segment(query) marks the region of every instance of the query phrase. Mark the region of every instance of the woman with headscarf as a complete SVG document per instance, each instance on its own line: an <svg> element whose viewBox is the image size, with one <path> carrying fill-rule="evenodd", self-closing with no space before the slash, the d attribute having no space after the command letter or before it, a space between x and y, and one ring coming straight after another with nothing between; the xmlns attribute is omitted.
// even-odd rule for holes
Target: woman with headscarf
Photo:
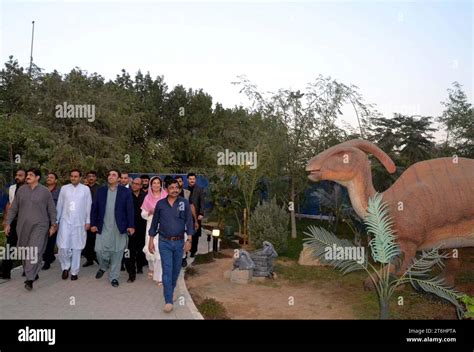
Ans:
<svg viewBox="0 0 474 352"><path fill-rule="evenodd" d="M149 189L141 207L142 211L141 216L147 221L145 245L142 251L145 253L149 268L148 275L149 278L157 282L160 287L162 284L162 274L161 259L158 250L153 254L149 252L148 245L150 237L148 233L150 228L155 208L158 201L167 197L167 193L162 184L161 177L155 176L150 179L149 185ZM155 248L158 248L158 240L159 236L155 236L154 239Z"/></svg>

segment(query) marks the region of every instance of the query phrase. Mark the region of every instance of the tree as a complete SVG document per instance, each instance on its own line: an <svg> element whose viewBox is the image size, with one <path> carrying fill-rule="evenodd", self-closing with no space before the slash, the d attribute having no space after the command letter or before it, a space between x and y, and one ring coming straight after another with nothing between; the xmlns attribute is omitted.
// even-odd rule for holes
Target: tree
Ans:
<svg viewBox="0 0 474 352"><path fill-rule="evenodd" d="M429 159L435 156L435 145L433 141L434 137L432 133L436 130L432 126L432 117L426 116L407 116L395 113L393 118L375 117L371 118L368 129L368 140L379 146L385 152L390 156L397 166L397 172L389 176L384 167L374 158L370 159L373 165L373 182L376 189L382 191L390 187L404 170L416 162Z"/></svg>
<svg viewBox="0 0 474 352"><path fill-rule="evenodd" d="M466 95L462 89L462 85L457 82L453 82L453 88L449 88L448 91L449 95L447 101L441 103L446 108L438 119L446 128L447 132L445 146L453 146L459 155L470 158L474 158L474 110L472 106L468 101Z"/></svg>
<svg viewBox="0 0 474 352"><path fill-rule="evenodd" d="M262 94L246 77L241 76L236 84L242 87L240 91L248 97L251 103L249 111L255 113L259 113L265 121L277 121L285 132L284 137L277 142L284 146L285 154L281 156L282 160L281 176L286 177L289 184L288 190L289 194L288 199L290 205L291 221L291 237L296 239L296 220L295 213L297 197L307 185L307 181L305 169L306 162L314 155L333 145L340 143L345 139L346 133L335 124L337 118L341 116L343 106L348 104L352 106L359 120L361 135L365 133L363 127L372 113L370 105L365 105L355 85L347 86L329 77L318 76L314 81L308 84L305 93L299 90L281 89L274 93Z"/></svg>

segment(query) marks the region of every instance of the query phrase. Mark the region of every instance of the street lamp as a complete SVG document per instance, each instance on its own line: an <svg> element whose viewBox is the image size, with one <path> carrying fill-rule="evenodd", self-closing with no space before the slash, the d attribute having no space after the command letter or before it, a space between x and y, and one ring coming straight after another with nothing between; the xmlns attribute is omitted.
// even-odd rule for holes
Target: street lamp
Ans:
<svg viewBox="0 0 474 352"><path fill-rule="evenodd" d="M216 253L218 252L218 243L220 234L220 230L218 229L214 229L212 230L213 246L213 252Z"/></svg>

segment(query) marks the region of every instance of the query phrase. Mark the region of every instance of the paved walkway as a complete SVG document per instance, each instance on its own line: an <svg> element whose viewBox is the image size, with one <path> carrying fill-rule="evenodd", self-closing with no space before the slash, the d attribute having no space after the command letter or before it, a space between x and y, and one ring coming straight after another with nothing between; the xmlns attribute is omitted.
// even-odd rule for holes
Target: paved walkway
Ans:
<svg viewBox="0 0 474 352"><path fill-rule="evenodd" d="M0 319L202 319L201 315L197 310L187 290L184 280L184 270L182 270L178 282L176 291L180 298L175 302L173 312L168 314L163 312L164 300L162 287L158 287L152 280L147 279L147 268L144 266L144 274L138 274L135 282L127 283L128 276L127 272L121 272L119 281L121 286L113 288L108 281L108 272L99 280L95 279L95 275L98 269L98 264L80 270L79 279L75 281L61 279L60 263L57 259L47 271L39 272L40 279L34 283L34 289L29 293L24 287L24 277L22 277L22 267L18 267L12 271L12 280L6 280L0 279ZM207 237L203 231L199 244L198 253L208 253ZM188 258L189 265L193 259ZM86 261L83 259L81 265Z"/></svg>

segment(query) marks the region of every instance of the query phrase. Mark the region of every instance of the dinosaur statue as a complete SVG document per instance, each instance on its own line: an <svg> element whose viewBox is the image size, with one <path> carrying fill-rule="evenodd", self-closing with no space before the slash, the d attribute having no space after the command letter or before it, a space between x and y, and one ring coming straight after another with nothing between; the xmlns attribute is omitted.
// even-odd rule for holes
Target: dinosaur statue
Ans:
<svg viewBox="0 0 474 352"><path fill-rule="evenodd" d="M451 249L474 246L474 160L466 158L452 158L448 157L422 161L410 166L396 181L393 185L382 193L383 201L387 203L397 241L404 256L403 261L398 273L404 272L411 263L417 251L426 250L436 247L443 249ZM347 188L352 205L357 214L363 219L367 214L368 199L376 193L372 183L371 166L366 153L370 153L380 161L389 173L396 172L396 166L389 156L374 144L364 140L351 140L332 147L312 158L307 165L308 178L314 182L329 180L339 183ZM445 281L449 286L454 286L455 273L461 263L454 257L446 260L444 275ZM370 280L365 280L365 286L369 289L372 285Z"/></svg>

